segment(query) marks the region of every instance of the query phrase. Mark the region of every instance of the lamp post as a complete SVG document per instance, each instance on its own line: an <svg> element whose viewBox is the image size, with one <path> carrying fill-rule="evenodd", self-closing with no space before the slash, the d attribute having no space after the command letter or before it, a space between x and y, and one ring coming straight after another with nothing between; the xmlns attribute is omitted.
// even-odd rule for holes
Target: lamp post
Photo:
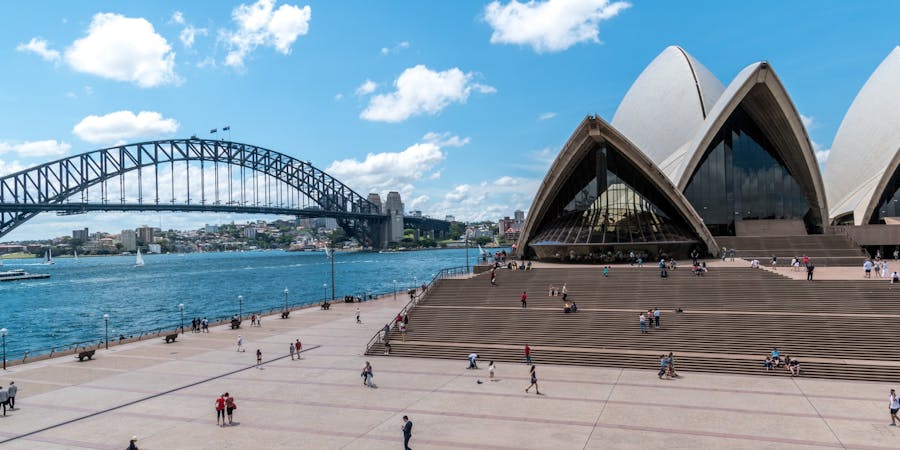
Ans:
<svg viewBox="0 0 900 450"><path fill-rule="evenodd" d="M284 291L284 299L285 303L284 310L286 313L288 310L288 296L289 292L288 288L285 288Z"/></svg>
<svg viewBox="0 0 900 450"><path fill-rule="evenodd" d="M181 334L184 334L184 304L180 303L178 306L180 310L181 324Z"/></svg>
<svg viewBox="0 0 900 450"><path fill-rule="evenodd" d="M109 331L108 323L109 321L109 315L104 313L103 317L105 322L105 349L108 350L108 346L109 338L108 339Z"/></svg>
<svg viewBox="0 0 900 450"><path fill-rule="evenodd" d="M239 321L242 320L242 307L243 297L242 295L238 295L239 305L239 312L238 319Z"/></svg>
<svg viewBox="0 0 900 450"><path fill-rule="evenodd" d="M469 266L470 262L469 255L469 239L468 228L466 228L465 235L466 258L466 271L468 274L469 270Z"/></svg>
<svg viewBox="0 0 900 450"><path fill-rule="evenodd" d="M2 328L1 330L0 328L0 335L2 335L2 341L3 361L3 369L5 372L6 368L6 335L8 330L6 328Z"/></svg>
<svg viewBox="0 0 900 450"><path fill-rule="evenodd" d="M326 302L327 302L328 298L327 297L327 283L323 283L323 297Z"/></svg>
<svg viewBox="0 0 900 450"><path fill-rule="evenodd" d="M397 285L397 280L393 280L393 297L395 301L397 298L397 288L396 283Z"/></svg>

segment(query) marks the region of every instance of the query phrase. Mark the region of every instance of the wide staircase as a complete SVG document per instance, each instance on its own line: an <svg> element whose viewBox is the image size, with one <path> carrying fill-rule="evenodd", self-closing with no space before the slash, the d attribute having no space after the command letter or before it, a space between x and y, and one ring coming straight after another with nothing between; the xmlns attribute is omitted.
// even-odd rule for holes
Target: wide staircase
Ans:
<svg viewBox="0 0 900 450"><path fill-rule="evenodd" d="M865 252L845 235L831 234L821 235L765 236L715 236L720 247L725 247L736 250L736 257L749 260L758 259L767 266L773 255L777 256L779 265L788 267L792 257L798 257L809 256L812 263L818 266L846 266L861 267L867 256Z"/></svg>
<svg viewBox="0 0 900 450"><path fill-rule="evenodd" d="M532 346L534 363L565 364L644 369L657 369L659 355L674 351L677 370L777 376L789 376L784 368L766 373L761 362L774 346L801 361L802 376L879 381L895 380L900 369L900 339L896 339L900 310L900 287L881 280L797 282L764 270L732 267L711 268L703 277L693 276L687 267L668 272L671 276L662 280L654 267L635 268L614 266L608 278L603 278L600 267L544 268L528 271L498 270L496 287L491 288L487 274L464 280L443 280L410 312L407 339L401 340L394 329L391 334L392 356L456 359L464 366L467 354L477 352L484 363L491 360L521 364L524 344ZM638 317L641 311L657 307L662 311L661 327L641 335ZM564 314L562 297L548 297L549 285L562 286L565 282L569 300L578 303L578 313ZM381 356L384 345L376 342L367 353ZM528 292L527 308L520 307L521 292Z"/></svg>

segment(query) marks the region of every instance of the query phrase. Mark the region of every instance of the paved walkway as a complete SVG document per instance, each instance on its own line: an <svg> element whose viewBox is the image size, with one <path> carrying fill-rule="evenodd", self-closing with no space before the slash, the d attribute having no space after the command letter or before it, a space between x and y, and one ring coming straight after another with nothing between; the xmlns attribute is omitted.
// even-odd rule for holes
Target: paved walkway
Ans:
<svg viewBox="0 0 900 450"><path fill-rule="evenodd" d="M234 331L219 327L203 335L186 334L173 344L163 344L161 339L124 345L98 352L95 360L79 363L70 356L16 366L0 376L4 386L14 379L19 386L18 409L0 418L0 449L122 449L135 434L141 449L264 449L293 448L402 449L401 418L406 413L414 422L412 446L417 449L448 448L501 449L670 448L900 448L900 427L888 427L888 384L686 373L679 380L659 380L649 371L538 365L542 396L524 393L529 376L525 365L499 364L495 383L487 380L486 360L480 370L465 370L464 354L457 361L361 356L365 342L403 306L402 300L383 299L361 305L363 325L355 325L355 305L335 304L329 312L312 309L293 312L290 319L264 318L262 327ZM212 400L226 390L236 398L235 426L216 427ZM366 359L371 360L378 389L363 388L359 374ZM305 348L302 361L290 361L286 346L299 336ZM256 348L262 349L265 363L261 370L254 367ZM245 337L246 353L235 352L238 333Z"/></svg>

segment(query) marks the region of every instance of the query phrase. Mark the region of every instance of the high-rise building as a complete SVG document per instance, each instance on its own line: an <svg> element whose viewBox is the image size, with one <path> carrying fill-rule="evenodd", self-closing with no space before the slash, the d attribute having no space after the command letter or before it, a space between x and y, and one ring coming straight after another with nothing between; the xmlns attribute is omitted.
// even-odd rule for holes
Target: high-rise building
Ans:
<svg viewBox="0 0 900 450"><path fill-rule="evenodd" d="M389 221L387 237L387 242L398 242L402 240L404 228L403 227L403 204L399 192L392 191L388 193L384 207L385 210L389 216Z"/></svg>
<svg viewBox="0 0 900 450"><path fill-rule="evenodd" d="M515 212L514 210L514 217L515 221L519 222L524 223L525 218L525 214L524 212L520 210L516 210Z"/></svg>
<svg viewBox="0 0 900 450"><path fill-rule="evenodd" d="M144 225L139 228L136 231L137 236L137 240L145 244L154 243L154 229L145 225Z"/></svg>
<svg viewBox="0 0 900 450"><path fill-rule="evenodd" d="M130 229L126 229L121 231L120 238L121 243L123 246L123 250L128 251L136 251L137 245L137 240L135 231Z"/></svg>
<svg viewBox="0 0 900 450"><path fill-rule="evenodd" d="M89 239L89 228L85 228L81 230L73 230L72 233L72 238L75 240L79 240L83 242L87 242Z"/></svg>
<svg viewBox="0 0 900 450"><path fill-rule="evenodd" d="M445 215L445 216L444 220L448 222L454 222L456 221L455 216L451 215Z"/></svg>

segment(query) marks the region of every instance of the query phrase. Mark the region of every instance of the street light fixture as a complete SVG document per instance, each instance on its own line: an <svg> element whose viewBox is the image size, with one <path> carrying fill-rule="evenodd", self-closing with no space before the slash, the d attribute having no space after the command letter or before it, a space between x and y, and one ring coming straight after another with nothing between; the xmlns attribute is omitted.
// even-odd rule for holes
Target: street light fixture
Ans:
<svg viewBox="0 0 900 450"><path fill-rule="evenodd" d="M5 328L1 328L3 329L0 329L0 335L2 335L2 339L3 361L3 369L5 372L6 368L6 339L7 331L9 331Z"/></svg>
<svg viewBox="0 0 900 450"><path fill-rule="evenodd" d="M105 349L108 350L109 336L109 329L108 325L109 319L109 314L104 314L103 316L105 323Z"/></svg>
<svg viewBox="0 0 900 450"><path fill-rule="evenodd" d="M178 306L180 310L181 322L181 333L184 334L184 304L180 303Z"/></svg>
<svg viewBox="0 0 900 450"><path fill-rule="evenodd" d="M397 280L393 280L393 297L395 301L397 298L397 288L396 283L397 285Z"/></svg>
<svg viewBox="0 0 900 450"><path fill-rule="evenodd" d="M285 304L284 311L287 312L288 310L288 295L289 291L288 288L285 288L284 291L284 298Z"/></svg>
<svg viewBox="0 0 900 450"><path fill-rule="evenodd" d="M238 319L239 321L242 320L242 307L243 297L242 295L238 295L239 305L239 312Z"/></svg>
<svg viewBox="0 0 900 450"><path fill-rule="evenodd" d="M327 283L323 283L323 297L326 302L327 302L328 298L327 297Z"/></svg>

